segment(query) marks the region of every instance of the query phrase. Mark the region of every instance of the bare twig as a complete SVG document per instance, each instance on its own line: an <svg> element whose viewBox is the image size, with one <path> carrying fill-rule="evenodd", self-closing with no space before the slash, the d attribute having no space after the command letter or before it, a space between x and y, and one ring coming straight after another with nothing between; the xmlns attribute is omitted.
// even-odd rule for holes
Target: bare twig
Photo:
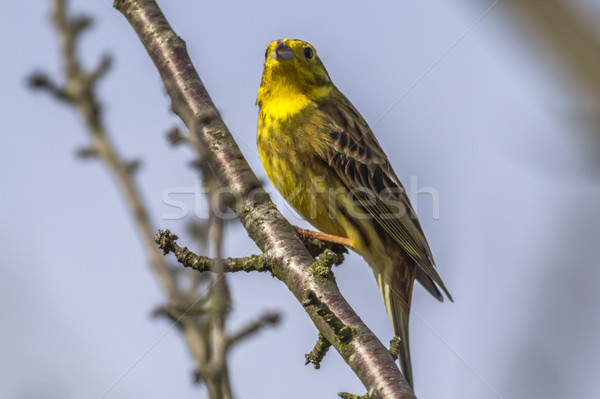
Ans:
<svg viewBox="0 0 600 399"><path fill-rule="evenodd" d="M313 349L310 353L305 355L306 359L305 365L312 363L315 369L320 369L320 364L327 352L331 346L331 342L327 341L325 337L319 334L317 342Z"/></svg>
<svg viewBox="0 0 600 399"><path fill-rule="evenodd" d="M371 396L367 395L369 394L363 395L361 396L344 392L340 392L339 394L338 392L338 396L343 399L371 399Z"/></svg>
<svg viewBox="0 0 600 399"><path fill-rule="evenodd" d="M185 134L177 127L172 127L167 133L167 138L170 144L174 146L175 146L188 140L189 140L189 137Z"/></svg>
<svg viewBox="0 0 600 399"><path fill-rule="evenodd" d="M398 359L398 353L399 355L401 341L400 337L393 337L390 342L390 352L394 359Z"/></svg>
<svg viewBox="0 0 600 399"><path fill-rule="evenodd" d="M178 299L177 287L168 270L164 259L154 244L154 230L147 210L131 173L137 163L124 160L118 153L108 136L101 114L102 107L96 95L95 87L99 79L110 69L110 57L104 56L95 70L88 72L82 69L76 50L77 42L83 32L91 26L92 20L87 17L68 17L65 0L52 0L52 20L59 36L63 65L64 85L59 85L42 73L33 74L29 79L31 88L47 91L58 99L72 104L78 111L90 135L91 143L88 147L79 151L78 155L85 158L96 157L102 160L108 167L121 189L142 240L152 268L169 299Z"/></svg>
<svg viewBox="0 0 600 399"><path fill-rule="evenodd" d="M211 287L211 303L209 308L211 356L208 364L203 365L203 369L198 369L198 373L204 373L204 380L212 382L214 393L210 396L228 399L233 397L230 384L226 356L226 340L225 325L226 317L229 312L231 299L225 273L225 266L222 259L223 221L221 217L224 207L220 197L214 195L216 184L212 175L208 176L208 169L205 165L201 165L205 176L204 181L207 186L211 187L208 194L209 201L216 201L215 207L211 206L210 223L209 231L213 245L213 250L215 258L211 265L211 269L213 273ZM205 374L208 369L212 374Z"/></svg>
<svg viewBox="0 0 600 399"><path fill-rule="evenodd" d="M280 314L271 312L265 314L255 321L243 327L238 331L227 338L227 347L229 348L237 344L247 338L255 334L264 328L264 327L276 325L280 322Z"/></svg>
<svg viewBox="0 0 600 399"><path fill-rule="evenodd" d="M173 111L180 116L192 135L196 151L200 154L207 152L206 160L216 175L221 186L227 188L231 196L230 206L238 216L251 237L263 252L269 255L273 261L272 272L286 284L292 293L305 305L305 309L321 333L337 350L358 376L372 396L376 398L414 398L412 392L387 349L359 318L340 293L333 279L314 276L313 259L296 234L294 229L277 210L248 165L211 100L188 55L184 43L171 28L154 0L118 0L113 4L126 18L137 33L158 70L172 102Z"/></svg>
<svg viewBox="0 0 600 399"><path fill-rule="evenodd" d="M168 230L164 231L160 230L155 236L155 240L164 254L174 253L178 262L185 266L201 272L209 271L213 270L213 267L216 262L213 258L197 255L192 252L186 247L180 247L175 241L179 238ZM228 272L237 272L242 271L247 272L254 271L263 272L272 271L272 261L266 254L260 255L253 255L243 258L230 258L222 259L221 261Z"/></svg>
<svg viewBox="0 0 600 399"><path fill-rule="evenodd" d="M167 298L167 305L156 310L154 315L164 315L176 322L199 369L210 360L215 348L210 345L218 339L221 347L225 346L225 333L219 328L220 338L206 333L207 321L213 321L205 317L209 295L199 298L196 290L184 292L154 242L154 230L149 215L133 177L140 164L138 160L128 161L121 157L109 138L101 113L102 107L96 93L96 84L104 77L111 67L111 57L103 55L98 66L91 71L87 71L82 68L77 51L77 42L83 32L92 25L92 19L87 17L70 17L67 13L65 0L53 0L51 17L59 37L63 66L64 84L58 84L43 73L33 74L29 80L31 88L47 91L57 99L74 107L81 117L90 135L91 145L78 151L78 155L83 158L97 158L106 165L118 183L134 221L145 248L149 263ZM217 384L213 384L214 379L207 382L210 397L214 399L232 398L226 362L221 359L218 369L220 378ZM224 326L224 315L219 321L219 326Z"/></svg>
<svg viewBox="0 0 600 399"><path fill-rule="evenodd" d="M243 271L244 272L273 272L273 260L268 254L252 255L241 258L226 258L219 260L210 257L197 255L191 251L186 247L182 247L177 244L178 236L174 234L169 230L158 230L158 232L154 237L155 242L162 251L164 255L171 253L175 255L177 261L184 266L200 272L212 271L217 261L222 262L225 272L232 273ZM310 251L311 255L318 258L312 265L315 275L322 277L332 277L331 265L339 261L340 254L328 249L326 245L318 245L314 242L310 242ZM321 252L316 252L322 248L326 248Z"/></svg>

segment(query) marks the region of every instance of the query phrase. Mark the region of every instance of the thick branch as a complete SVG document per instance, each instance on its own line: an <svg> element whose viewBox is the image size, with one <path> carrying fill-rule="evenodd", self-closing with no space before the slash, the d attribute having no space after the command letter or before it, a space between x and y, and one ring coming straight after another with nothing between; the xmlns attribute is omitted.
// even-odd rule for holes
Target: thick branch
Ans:
<svg viewBox="0 0 600 399"><path fill-rule="evenodd" d="M388 351L356 314L340 293L333 279L316 277L312 266L315 261L296 234L293 228L277 210L248 165L219 114L190 60L184 43L171 28L154 0L117 0L114 4L124 15L137 33L159 71L172 103L173 111L180 116L195 139L196 149L200 155L208 151L207 161L222 186L228 188L231 195L231 206L252 238L262 251L270 255L273 261L273 273L284 282L299 301L306 304L305 309L321 333L337 350L354 371L374 398L413 398L413 394ZM331 316L352 331L350 339L336 334L346 329L336 329Z"/></svg>

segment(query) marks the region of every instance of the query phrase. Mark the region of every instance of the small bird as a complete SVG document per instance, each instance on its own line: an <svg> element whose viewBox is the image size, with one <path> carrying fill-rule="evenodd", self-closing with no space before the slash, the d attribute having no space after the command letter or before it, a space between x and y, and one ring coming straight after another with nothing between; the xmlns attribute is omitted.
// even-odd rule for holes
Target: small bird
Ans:
<svg viewBox="0 0 600 399"><path fill-rule="evenodd" d="M262 80L257 99L259 109L257 140L260 157L268 176L275 187L297 212L319 230L325 240L345 244L364 258L374 272L396 335L400 340L399 357L402 371L408 383L413 387L408 335L410 305L415 278L438 300L443 300L440 289L452 300L435 268L433 257L419 222L402 185L393 170L387 157L364 118L332 82L314 47L305 41L293 39L283 39L271 42L266 49Z"/></svg>

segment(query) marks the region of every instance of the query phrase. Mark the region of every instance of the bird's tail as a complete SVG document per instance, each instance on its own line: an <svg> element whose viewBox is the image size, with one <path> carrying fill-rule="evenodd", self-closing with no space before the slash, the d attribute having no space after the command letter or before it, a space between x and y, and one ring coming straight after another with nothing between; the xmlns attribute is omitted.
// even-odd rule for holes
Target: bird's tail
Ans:
<svg viewBox="0 0 600 399"><path fill-rule="evenodd" d="M403 261L395 264L391 271L383 272L374 272L389 316L393 326L394 335L400 339L400 343L398 356L402 372L409 385L414 388L409 343L409 318L412 293L415 278L416 270L415 266Z"/></svg>

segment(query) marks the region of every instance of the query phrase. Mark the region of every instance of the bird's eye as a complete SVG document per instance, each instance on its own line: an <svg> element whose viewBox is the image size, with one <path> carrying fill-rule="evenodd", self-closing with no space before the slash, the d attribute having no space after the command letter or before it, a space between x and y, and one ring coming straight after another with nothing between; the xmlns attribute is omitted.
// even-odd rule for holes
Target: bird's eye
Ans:
<svg viewBox="0 0 600 399"><path fill-rule="evenodd" d="M306 47L304 50L304 54L307 59L312 59L313 57L313 51L310 47Z"/></svg>
<svg viewBox="0 0 600 399"><path fill-rule="evenodd" d="M265 51L265 61L267 59L268 55L268 47Z"/></svg>

